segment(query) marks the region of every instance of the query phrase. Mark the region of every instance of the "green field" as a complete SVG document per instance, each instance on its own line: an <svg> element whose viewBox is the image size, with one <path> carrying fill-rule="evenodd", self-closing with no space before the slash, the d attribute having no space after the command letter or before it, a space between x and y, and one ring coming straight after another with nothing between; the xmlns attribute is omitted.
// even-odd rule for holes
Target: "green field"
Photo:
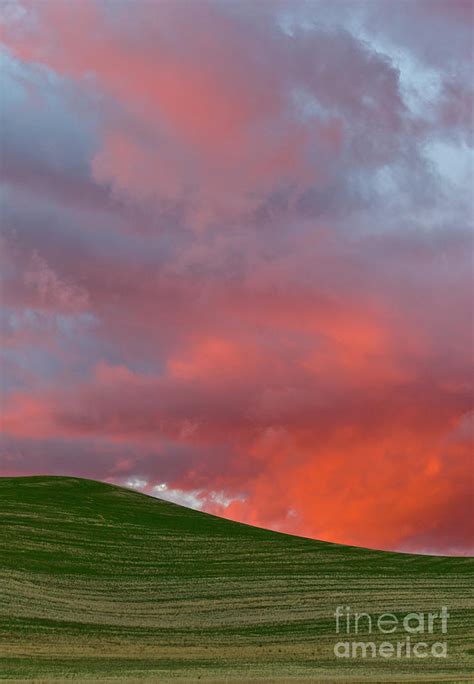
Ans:
<svg viewBox="0 0 474 684"><path fill-rule="evenodd" d="M376 681L467 681L474 668L472 609L472 585L473 559L406 555L353 548L285 535L224 520L110 485L73 477L0 478L0 679L118 679L158 681ZM393 613L401 620L407 613L435 611L446 605L450 614L447 633L442 635L439 621L432 634L411 634L411 641L447 641L447 658L381 657L335 658L334 645L341 640L404 642L406 634L401 625L394 634L367 633L368 620L361 619L359 636L337 634L334 613L337 606L349 606L352 612Z"/></svg>

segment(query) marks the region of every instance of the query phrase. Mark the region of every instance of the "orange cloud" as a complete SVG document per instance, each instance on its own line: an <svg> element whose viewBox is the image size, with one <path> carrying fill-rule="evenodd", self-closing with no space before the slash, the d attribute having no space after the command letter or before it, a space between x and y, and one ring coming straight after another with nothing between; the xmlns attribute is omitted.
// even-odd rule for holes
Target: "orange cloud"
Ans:
<svg viewBox="0 0 474 684"><path fill-rule="evenodd" d="M5 179L1 335L5 341L4 446L0 452L0 472L69 472L158 489L162 485L221 514L252 523L341 542L381 547L458 553L471 549L472 425L472 293L470 171L463 174L471 132L470 82L465 68L473 48L463 3L408 3L402 16L387 4L359 3L356 18L351 3L321 3L316 24L305 3L159 2L102 1L20 0L8 4L3 30L5 75Z"/></svg>

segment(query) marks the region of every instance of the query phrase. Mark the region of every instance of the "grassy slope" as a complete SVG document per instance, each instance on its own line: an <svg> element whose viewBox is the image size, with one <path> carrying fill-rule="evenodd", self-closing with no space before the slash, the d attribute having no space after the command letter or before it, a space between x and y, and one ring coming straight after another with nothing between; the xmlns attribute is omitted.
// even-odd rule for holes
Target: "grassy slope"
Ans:
<svg viewBox="0 0 474 684"><path fill-rule="evenodd" d="M465 681L474 664L468 603L473 567L472 559L413 556L365 550L293 537L234 523L109 485L71 478L36 477L28 478L0 478L0 678L6 678L125 677L155 681L178 678L250 681L256 678L317 681L342 679L391 681L423 679ZM411 611L429 611L446 604L450 611L448 660L373 660L343 661L332 656L336 637L333 613L337 604L377 614L388 611L402 615Z"/></svg>

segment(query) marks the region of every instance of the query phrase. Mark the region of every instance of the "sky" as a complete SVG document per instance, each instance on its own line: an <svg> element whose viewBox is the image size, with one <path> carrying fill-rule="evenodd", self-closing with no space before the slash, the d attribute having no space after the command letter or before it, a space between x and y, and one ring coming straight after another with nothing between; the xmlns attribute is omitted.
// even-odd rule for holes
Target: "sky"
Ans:
<svg viewBox="0 0 474 684"><path fill-rule="evenodd" d="M369 1L189 0L2 0L1 96L2 420L0 475L56 474L101 479L251 524L325 540L386 549L447 554L474 553L473 534L473 182L473 3L454 0Z"/></svg>

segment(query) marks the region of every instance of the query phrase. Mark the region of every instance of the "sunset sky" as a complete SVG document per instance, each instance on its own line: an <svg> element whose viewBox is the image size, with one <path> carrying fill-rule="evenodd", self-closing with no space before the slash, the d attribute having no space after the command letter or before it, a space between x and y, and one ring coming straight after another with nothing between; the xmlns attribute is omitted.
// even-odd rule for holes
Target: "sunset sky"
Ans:
<svg viewBox="0 0 474 684"><path fill-rule="evenodd" d="M121 484L237 520L320 539L388 549L461 554L473 551L473 412L472 117L473 3L453 0L374 1L182 0L2 0L1 103L2 335L2 434L0 475L54 474L87 477Z"/></svg>

